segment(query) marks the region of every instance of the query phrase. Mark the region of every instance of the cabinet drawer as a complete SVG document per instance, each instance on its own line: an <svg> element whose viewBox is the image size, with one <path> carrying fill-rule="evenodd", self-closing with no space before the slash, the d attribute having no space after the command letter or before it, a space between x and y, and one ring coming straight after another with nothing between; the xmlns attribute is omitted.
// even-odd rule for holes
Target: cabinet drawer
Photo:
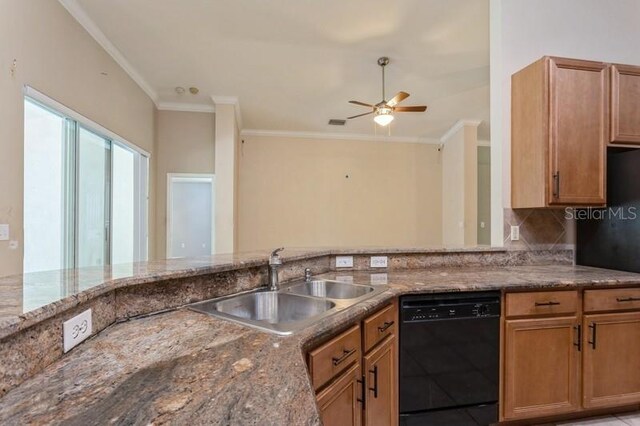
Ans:
<svg viewBox="0 0 640 426"><path fill-rule="evenodd" d="M584 312L624 310L631 309L640 309L640 287L638 288L623 288L613 289L591 290L586 290L584 294Z"/></svg>
<svg viewBox="0 0 640 426"><path fill-rule="evenodd" d="M506 316L521 316L551 314L565 314L577 312L578 306L578 295L577 291L547 291L545 292L509 293L506 296Z"/></svg>
<svg viewBox="0 0 640 426"><path fill-rule="evenodd" d="M360 326L356 325L330 340L321 346L315 349L308 354L310 372L314 389L319 389L336 376L345 370L352 364L360 359L361 353L361 345Z"/></svg>
<svg viewBox="0 0 640 426"><path fill-rule="evenodd" d="M390 305L375 313L363 321L364 329L364 349L365 353L372 349L377 343L383 340L388 336L396 333L396 310L394 305Z"/></svg>

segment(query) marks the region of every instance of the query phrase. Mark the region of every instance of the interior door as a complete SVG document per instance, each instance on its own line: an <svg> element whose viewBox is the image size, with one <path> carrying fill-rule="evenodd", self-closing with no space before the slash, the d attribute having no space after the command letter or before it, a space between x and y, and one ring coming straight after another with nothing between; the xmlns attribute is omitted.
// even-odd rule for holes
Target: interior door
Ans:
<svg viewBox="0 0 640 426"><path fill-rule="evenodd" d="M535 417L541 417L575 411L579 409L579 335L576 316L575 317L510 320L505 321L504 345L504 398L503 411L505 420Z"/></svg>
<svg viewBox="0 0 640 426"><path fill-rule="evenodd" d="M169 192L167 234L167 257L193 257L211 255L213 251L214 226L213 221L214 214L213 177L180 175L175 177L170 175L168 180Z"/></svg>
<svg viewBox="0 0 640 426"><path fill-rule="evenodd" d="M605 63L554 58L550 58L550 158L548 194L549 204L572 205L605 205L605 186L606 164L605 158L609 126L609 68Z"/></svg>
<svg viewBox="0 0 640 426"><path fill-rule="evenodd" d="M591 408L609 406L620 406L640 402L640 312L626 313L585 315L583 322L584 335L583 390L583 403L586 408Z"/></svg>

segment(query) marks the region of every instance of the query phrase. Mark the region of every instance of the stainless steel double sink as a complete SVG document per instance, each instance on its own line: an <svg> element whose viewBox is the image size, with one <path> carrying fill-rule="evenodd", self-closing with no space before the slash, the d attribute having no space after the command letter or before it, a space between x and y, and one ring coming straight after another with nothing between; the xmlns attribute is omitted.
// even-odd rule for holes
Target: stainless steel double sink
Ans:
<svg viewBox="0 0 640 426"><path fill-rule="evenodd" d="M218 299L214 299L189 305L190 309L281 335L287 335L306 327L322 319L382 292L388 289L388 285L363 285L323 279L324 280L299 281L293 282L277 291L255 291Z"/></svg>

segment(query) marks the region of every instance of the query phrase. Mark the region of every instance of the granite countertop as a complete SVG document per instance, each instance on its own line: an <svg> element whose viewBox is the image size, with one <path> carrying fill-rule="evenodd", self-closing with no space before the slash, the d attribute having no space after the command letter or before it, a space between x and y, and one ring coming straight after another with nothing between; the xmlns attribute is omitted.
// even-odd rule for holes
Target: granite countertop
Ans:
<svg viewBox="0 0 640 426"><path fill-rule="evenodd" d="M389 283L389 290L329 317L291 336L276 336L182 308L113 325L9 392L0 401L0 424L30 424L61 423L73 425L100 424L162 424L303 425L320 424L314 394L305 367L304 350L351 325L398 295L412 293L505 289L554 288L585 286L615 286L640 284L640 274L566 265L457 268L380 273L364 272L332 272L321 275L326 278L347 277L358 283Z"/></svg>
<svg viewBox="0 0 640 426"><path fill-rule="evenodd" d="M91 267L76 269L36 272L0 277L0 338L48 318L90 299L120 288L169 279L192 277L267 265L270 252L265 250L230 254L219 254L208 256L189 258L168 259L100 267ZM284 262L309 259L333 255L385 254L470 253L490 253L507 252L505 248L498 247L478 246L478 247L445 248L441 247L394 247L308 248L288 248L279 255Z"/></svg>

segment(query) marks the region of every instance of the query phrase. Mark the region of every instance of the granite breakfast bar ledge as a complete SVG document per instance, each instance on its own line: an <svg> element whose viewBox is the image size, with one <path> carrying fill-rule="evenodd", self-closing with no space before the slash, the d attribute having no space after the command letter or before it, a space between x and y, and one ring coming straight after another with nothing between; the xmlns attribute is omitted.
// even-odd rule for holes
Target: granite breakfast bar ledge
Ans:
<svg viewBox="0 0 640 426"><path fill-rule="evenodd" d="M319 416L305 363L305 354L308 349L364 318L399 295L415 293L485 290L526 290L534 288L556 289L640 285L640 274L636 274L567 265L543 265L460 268L456 267L388 272L387 277L389 290L329 317L291 336L276 336L183 308L112 325L103 332L0 398L0 424L136 424L319 425ZM380 279L370 272L354 271L349 273L330 271L319 276L324 278L349 277L355 282L366 283Z"/></svg>
<svg viewBox="0 0 640 426"><path fill-rule="evenodd" d="M177 308L190 303L259 288L267 283L267 266L269 251L233 255L217 255L209 257L147 262L101 269L82 269L74 271L59 271L0 279L0 286L25 285L35 276L35 281L77 292L61 300L6 320L0 327L0 396L42 370L63 356L62 323L87 309L92 309L93 325L93 336L112 324L138 316ZM571 250L540 250L536 251L481 247L457 249L425 248L287 249L281 256L284 262L279 275L282 281L302 277L307 266L315 275L335 269L335 254L354 256L354 268L339 269L346 272L369 269L368 258L370 254L386 254L389 259L388 268L380 272L445 267L523 265L545 263L572 263Z"/></svg>

